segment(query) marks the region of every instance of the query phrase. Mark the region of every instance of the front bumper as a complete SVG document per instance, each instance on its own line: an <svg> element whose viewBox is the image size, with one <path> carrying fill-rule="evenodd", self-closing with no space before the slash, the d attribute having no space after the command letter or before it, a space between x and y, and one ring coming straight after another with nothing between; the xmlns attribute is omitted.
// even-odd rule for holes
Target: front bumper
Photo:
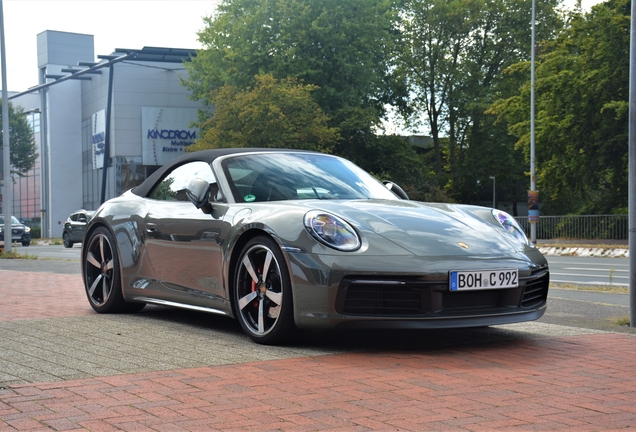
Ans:
<svg viewBox="0 0 636 432"><path fill-rule="evenodd" d="M520 286L513 288L458 292L449 290L448 273L449 262L444 263L443 259L429 260L413 257L400 257L389 265L378 262L365 263L364 268L355 268L355 260L338 260L338 266L334 262L326 263L319 257L299 254L291 257L293 269L305 271L293 271L292 278L296 326L303 328L448 328L486 326L535 320L541 317L546 309L549 284L549 270L544 263L536 264L527 259L472 260L464 262L451 262L452 270L486 268L519 268ZM421 268L430 267L430 272L414 272L407 269ZM350 271L342 270L345 265L352 267ZM394 271L381 271L389 267Z"/></svg>
<svg viewBox="0 0 636 432"><path fill-rule="evenodd" d="M31 240L31 236L30 232L25 232L24 230L20 229L13 229L12 232L12 241L17 242L30 242ZM4 241L4 232L0 232L0 241Z"/></svg>

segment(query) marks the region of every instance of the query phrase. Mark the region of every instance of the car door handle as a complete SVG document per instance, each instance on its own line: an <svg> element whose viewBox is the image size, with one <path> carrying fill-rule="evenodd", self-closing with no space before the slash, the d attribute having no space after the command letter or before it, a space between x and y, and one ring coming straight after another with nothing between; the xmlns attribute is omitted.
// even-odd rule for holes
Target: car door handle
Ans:
<svg viewBox="0 0 636 432"><path fill-rule="evenodd" d="M158 226L156 224L152 223L147 223L146 226L146 231L149 232L154 232L158 230Z"/></svg>

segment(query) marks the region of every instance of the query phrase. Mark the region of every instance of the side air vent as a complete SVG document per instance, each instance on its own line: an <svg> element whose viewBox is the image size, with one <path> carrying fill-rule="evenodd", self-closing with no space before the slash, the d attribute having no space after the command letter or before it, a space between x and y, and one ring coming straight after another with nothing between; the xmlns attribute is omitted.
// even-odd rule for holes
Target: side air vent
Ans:
<svg viewBox="0 0 636 432"><path fill-rule="evenodd" d="M521 307L531 307L546 301L547 300L549 284L549 273L546 272L536 279L528 281L525 286L521 303Z"/></svg>

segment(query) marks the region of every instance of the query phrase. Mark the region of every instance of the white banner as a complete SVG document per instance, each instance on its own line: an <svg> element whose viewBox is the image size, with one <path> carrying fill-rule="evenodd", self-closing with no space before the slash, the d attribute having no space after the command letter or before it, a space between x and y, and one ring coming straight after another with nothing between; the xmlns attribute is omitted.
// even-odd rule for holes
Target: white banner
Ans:
<svg viewBox="0 0 636 432"><path fill-rule="evenodd" d="M98 169L103 167L104 163L105 139L105 110L102 110L92 115L92 123L91 127L92 137L92 149L93 169Z"/></svg>
<svg viewBox="0 0 636 432"><path fill-rule="evenodd" d="M191 128L190 123L197 120L197 108L170 108L142 107L142 165L163 165L178 156L184 154L185 148L194 142L199 132L196 128Z"/></svg>

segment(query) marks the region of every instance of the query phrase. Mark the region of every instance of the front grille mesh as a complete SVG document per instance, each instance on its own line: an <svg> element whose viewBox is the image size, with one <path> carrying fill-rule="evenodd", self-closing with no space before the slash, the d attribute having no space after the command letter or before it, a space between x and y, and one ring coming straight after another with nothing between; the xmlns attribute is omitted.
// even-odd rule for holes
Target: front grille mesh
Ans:
<svg viewBox="0 0 636 432"><path fill-rule="evenodd" d="M419 291L412 286L407 284L393 285L383 285L379 284L367 285L363 283L354 283L349 286L345 306L345 313L359 315L408 315L420 313L421 307L421 295Z"/></svg>

